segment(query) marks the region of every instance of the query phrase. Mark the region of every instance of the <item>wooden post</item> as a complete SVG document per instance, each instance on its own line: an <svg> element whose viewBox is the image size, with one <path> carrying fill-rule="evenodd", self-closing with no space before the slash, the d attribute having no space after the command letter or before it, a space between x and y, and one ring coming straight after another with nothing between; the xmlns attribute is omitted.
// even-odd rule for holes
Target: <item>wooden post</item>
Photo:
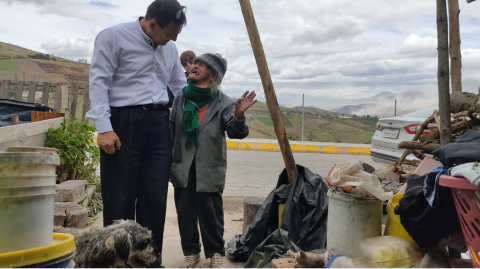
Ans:
<svg viewBox="0 0 480 269"><path fill-rule="evenodd" d="M4 80L3 79L2 84L0 88L0 98L5 98L5 100L8 96L9 88L9 80Z"/></svg>
<svg viewBox="0 0 480 269"><path fill-rule="evenodd" d="M15 114L12 114L11 118L12 124L13 125L18 125L19 123L19 116Z"/></svg>
<svg viewBox="0 0 480 269"><path fill-rule="evenodd" d="M89 90L89 89L87 86L84 91L83 102L82 120L84 122L86 122L86 114L90 108Z"/></svg>
<svg viewBox="0 0 480 269"><path fill-rule="evenodd" d="M35 101L36 87L36 83L35 81L31 81L29 87L28 103L29 102L34 103Z"/></svg>
<svg viewBox="0 0 480 269"><path fill-rule="evenodd" d="M459 18L460 12L459 7L458 0L448 0L449 37L450 39L450 68L451 78L452 92L458 91L462 91L461 70L462 64L461 57L461 51L460 47L461 43L459 28Z"/></svg>
<svg viewBox="0 0 480 269"><path fill-rule="evenodd" d="M62 96L61 85L60 83L56 85L55 97L54 102L54 112L61 112L62 100Z"/></svg>
<svg viewBox="0 0 480 269"><path fill-rule="evenodd" d="M15 100L19 101L23 101L23 98L22 93L23 95L24 82L22 81L18 81L16 87L16 89Z"/></svg>
<svg viewBox="0 0 480 269"><path fill-rule="evenodd" d="M49 94L50 83L49 82L45 82L43 83L42 98L42 102L41 100L42 105L48 106Z"/></svg>
<svg viewBox="0 0 480 269"><path fill-rule="evenodd" d="M437 22L438 48L438 90L439 98L440 120L441 125L440 134L441 145L443 146L452 142L451 118L450 111L449 70L448 38L448 28L447 15L446 0L436 0L437 6Z"/></svg>
<svg viewBox="0 0 480 269"><path fill-rule="evenodd" d="M70 109L69 100L68 89L68 85L61 85L60 89L61 91L61 107L60 111L61 113L65 113L65 117L68 118L70 117Z"/></svg>
<svg viewBox="0 0 480 269"><path fill-rule="evenodd" d="M78 93L79 89L78 88L78 84L74 83L72 85L72 97L73 95L72 101L71 112L71 116L72 118L76 118L77 107L78 99Z"/></svg>
<svg viewBox="0 0 480 269"><path fill-rule="evenodd" d="M265 94L268 108L273 122L274 127L285 164L289 182L292 183L297 177L298 173L293 155L289 143L278 103L273 84L269 71L268 66L254 16L252 8L249 0L239 0L254 54Z"/></svg>

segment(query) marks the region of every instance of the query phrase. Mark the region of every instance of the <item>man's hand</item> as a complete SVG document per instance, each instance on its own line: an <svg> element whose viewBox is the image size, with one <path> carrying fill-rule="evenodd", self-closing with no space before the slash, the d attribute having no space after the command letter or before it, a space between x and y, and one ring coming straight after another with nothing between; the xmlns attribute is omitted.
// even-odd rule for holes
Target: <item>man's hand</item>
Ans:
<svg viewBox="0 0 480 269"><path fill-rule="evenodd" d="M257 96L256 95L255 91L252 91L250 94L247 90L240 98L236 100L235 105L235 117L238 119L244 119L245 117L244 112L249 108L257 102L258 101L253 99Z"/></svg>
<svg viewBox="0 0 480 269"><path fill-rule="evenodd" d="M120 150L121 144L119 137L117 136L115 132L112 131L104 133L98 134L97 139L97 143L103 151L104 151L108 154L114 154L116 149Z"/></svg>

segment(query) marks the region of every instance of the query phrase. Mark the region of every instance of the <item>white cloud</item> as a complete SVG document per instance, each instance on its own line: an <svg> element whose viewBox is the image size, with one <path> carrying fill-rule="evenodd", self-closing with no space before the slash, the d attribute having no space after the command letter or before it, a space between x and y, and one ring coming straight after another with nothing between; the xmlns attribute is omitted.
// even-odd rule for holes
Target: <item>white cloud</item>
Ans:
<svg viewBox="0 0 480 269"><path fill-rule="evenodd" d="M306 93L309 102L327 108L339 107L347 102L354 104L356 97L367 98L386 91L416 96L419 100L436 99L437 59L435 2L413 0L395 1L373 0L366 1L346 0L327 1L309 0L251 0L252 6L275 87L281 103L295 105L301 95ZM16 21L20 17L27 17L36 23L28 23L28 29L21 23L8 25L0 24L1 39L23 46L75 59L91 57L93 41L100 30L115 24L131 21L144 14L151 0L120 0L114 1L98 0L107 4L90 5L90 0L1 0L0 17L6 21ZM264 100L260 79L238 0L179 0L181 4L188 7L187 15L188 23L176 42L179 52L190 48L198 54L217 51L227 58L229 64L223 87L226 92L233 96L252 89L259 91L260 99ZM463 64L462 75L464 79L480 80L480 4L474 3L469 5L460 0L460 26L462 41ZM117 8L108 8L113 3Z"/></svg>
<svg viewBox="0 0 480 269"><path fill-rule="evenodd" d="M82 59L86 58L88 59L92 56L93 48L92 41L88 40L72 38L60 38L62 39L57 39L51 42L44 43L41 45L43 49L45 49L48 53L57 55L63 57L73 59Z"/></svg>

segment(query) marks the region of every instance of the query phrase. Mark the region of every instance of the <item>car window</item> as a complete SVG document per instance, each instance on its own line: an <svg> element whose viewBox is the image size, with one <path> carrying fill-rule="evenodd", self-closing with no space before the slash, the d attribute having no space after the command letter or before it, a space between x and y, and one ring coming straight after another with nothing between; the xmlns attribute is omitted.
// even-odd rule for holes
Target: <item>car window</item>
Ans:
<svg viewBox="0 0 480 269"><path fill-rule="evenodd" d="M403 117L411 117L422 118L426 118L430 117L437 108L429 108L425 109L409 113L402 116Z"/></svg>

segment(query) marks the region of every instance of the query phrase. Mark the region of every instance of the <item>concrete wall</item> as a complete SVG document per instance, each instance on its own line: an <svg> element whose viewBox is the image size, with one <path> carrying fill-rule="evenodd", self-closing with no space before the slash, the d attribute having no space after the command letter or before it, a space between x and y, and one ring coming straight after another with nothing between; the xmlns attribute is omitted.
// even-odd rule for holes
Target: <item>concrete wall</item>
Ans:
<svg viewBox="0 0 480 269"><path fill-rule="evenodd" d="M5 151L8 147L15 146L28 146L43 147L45 146L46 134L49 128L59 128L61 123L64 121L64 118L57 118L54 119L11 126L1 127L0 130L0 151Z"/></svg>

